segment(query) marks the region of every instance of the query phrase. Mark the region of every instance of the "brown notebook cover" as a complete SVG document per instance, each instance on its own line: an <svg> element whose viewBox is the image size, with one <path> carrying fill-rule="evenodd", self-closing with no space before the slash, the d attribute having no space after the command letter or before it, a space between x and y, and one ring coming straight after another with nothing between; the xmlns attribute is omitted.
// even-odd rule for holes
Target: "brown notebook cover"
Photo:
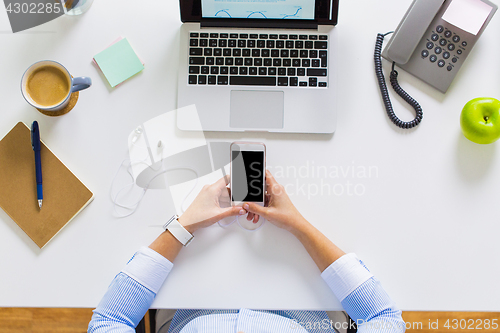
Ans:
<svg viewBox="0 0 500 333"><path fill-rule="evenodd" d="M40 210L38 206L36 188L34 152L31 145L31 131L24 123L20 122L0 141L0 206L41 249L70 221L93 200L93 194L47 147L42 141L41 155L43 190L43 204Z"/></svg>

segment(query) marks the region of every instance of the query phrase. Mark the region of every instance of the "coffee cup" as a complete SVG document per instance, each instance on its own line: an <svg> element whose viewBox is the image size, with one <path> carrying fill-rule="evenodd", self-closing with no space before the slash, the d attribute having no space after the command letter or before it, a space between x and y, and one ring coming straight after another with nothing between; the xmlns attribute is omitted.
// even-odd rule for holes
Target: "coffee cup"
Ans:
<svg viewBox="0 0 500 333"><path fill-rule="evenodd" d="M85 89L91 86L92 82L89 77L77 77L73 78L67 69L61 64L55 61L44 60L35 63L28 68L23 75L21 82L21 87L22 95L28 103L39 110L48 111L58 111L65 108L68 104L72 93Z"/></svg>

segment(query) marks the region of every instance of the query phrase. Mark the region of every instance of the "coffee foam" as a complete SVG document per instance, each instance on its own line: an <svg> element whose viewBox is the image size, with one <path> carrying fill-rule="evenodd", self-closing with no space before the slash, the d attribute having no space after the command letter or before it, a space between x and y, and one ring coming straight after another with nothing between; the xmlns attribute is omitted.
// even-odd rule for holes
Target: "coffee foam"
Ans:
<svg viewBox="0 0 500 333"><path fill-rule="evenodd" d="M70 83L66 73L56 66L46 65L36 69L30 75L26 84L26 90L33 101L43 107L48 107L58 105L66 99L70 91Z"/></svg>

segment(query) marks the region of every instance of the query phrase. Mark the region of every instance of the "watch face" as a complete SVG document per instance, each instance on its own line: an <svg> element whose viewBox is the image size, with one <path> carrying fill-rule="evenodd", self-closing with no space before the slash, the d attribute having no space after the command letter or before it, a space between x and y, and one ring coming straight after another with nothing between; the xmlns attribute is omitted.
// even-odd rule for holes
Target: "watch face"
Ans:
<svg viewBox="0 0 500 333"><path fill-rule="evenodd" d="M191 241L194 237L194 236L183 227L178 220L178 215L174 215L164 226L165 231L169 231L183 246L187 246Z"/></svg>

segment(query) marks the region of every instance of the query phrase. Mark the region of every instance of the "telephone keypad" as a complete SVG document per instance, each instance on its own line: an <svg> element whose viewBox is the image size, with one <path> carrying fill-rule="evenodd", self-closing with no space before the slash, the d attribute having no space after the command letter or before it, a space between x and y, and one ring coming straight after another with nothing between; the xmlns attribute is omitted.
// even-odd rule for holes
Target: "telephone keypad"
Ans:
<svg viewBox="0 0 500 333"><path fill-rule="evenodd" d="M426 49L422 50L421 53L422 58L428 58L431 63L437 63L438 67L442 68L446 66L446 60L451 59L451 63L457 63L459 59L457 56L463 54L463 47L467 47L467 42L463 40L460 44L461 37L449 29L445 29L442 25L438 25L433 32L425 45ZM452 71L454 67L450 62L446 68L448 71ZM438 59L438 55L441 55L442 59ZM451 54L455 50L456 55ZM436 42L436 45L433 43Z"/></svg>

